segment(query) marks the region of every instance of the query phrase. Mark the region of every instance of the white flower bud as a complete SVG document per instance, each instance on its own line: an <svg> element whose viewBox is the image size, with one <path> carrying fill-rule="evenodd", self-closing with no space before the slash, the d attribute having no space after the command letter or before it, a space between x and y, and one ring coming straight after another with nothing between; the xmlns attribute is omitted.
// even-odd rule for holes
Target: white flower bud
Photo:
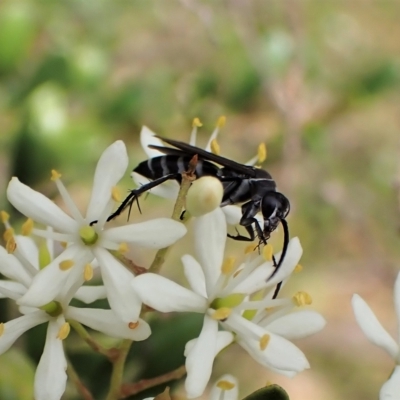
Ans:
<svg viewBox="0 0 400 400"><path fill-rule="evenodd" d="M223 195L223 187L221 182L216 178L209 176L205 176L194 181L189 190L186 199L186 209L191 215L197 217L208 213L220 206Z"/></svg>

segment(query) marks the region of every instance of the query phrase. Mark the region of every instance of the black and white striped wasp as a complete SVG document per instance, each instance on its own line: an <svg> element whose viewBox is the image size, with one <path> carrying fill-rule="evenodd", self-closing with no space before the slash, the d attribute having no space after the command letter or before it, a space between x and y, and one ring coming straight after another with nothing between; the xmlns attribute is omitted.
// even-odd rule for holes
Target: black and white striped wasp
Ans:
<svg viewBox="0 0 400 400"><path fill-rule="evenodd" d="M122 213L126 208L130 208L140 195L168 180L175 180L181 182L182 173L186 171L193 156L197 155L198 159L195 171L196 177L211 176L218 178L222 183L224 191L221 207L234 204L243 203L241 207L242 215L239 223L245 228L249 236L239 235L227 235L232 239L244 241L253 241L257 235L260 244L266 244L271 234L281 222L284 233L284 240L282 252L279 262L276 266L277 271L285 256L289 240L289 232L287 223L285 219L290 211L290 203L284 195L276 191L276 185L270 174L262 169L244 165L183 142L155 136L172 147L149 145L149 148L155 149L164 154L158 157L154 157L140 163L133 171L151 180L150 182L136 189L132 190L116 211L108 217L108 221ZM263 218L263 227L262 229L255 215L261 211Z"/></svg>

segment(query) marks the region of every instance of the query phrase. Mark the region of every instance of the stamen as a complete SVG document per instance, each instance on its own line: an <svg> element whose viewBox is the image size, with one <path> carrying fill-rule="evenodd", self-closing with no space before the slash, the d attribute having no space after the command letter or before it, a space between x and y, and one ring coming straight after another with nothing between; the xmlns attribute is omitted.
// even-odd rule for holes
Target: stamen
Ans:
<svg viewBox="0 0 400 400"><path fill-rule="evenodd" d="M129 247L128 247L127 243L123 242L124 243L120 243L117 251L123 254L128 252L129 251Z"/></svg>
<svg viewBox="0 0 400 400"><path fill-rule="evenodd" d="M12 238L13 238L14 234L14 229L10 227L11 228L7 228L3 234L3 237L6 242Z"/></svg>
<svg viewBox="0 0 400 400"><path fill-rule="evenodd" d="M220 155L220 147L216 139L213 139L210 144L211 148L211 152L216 155Z"/></svg>
<svg viewBox="0 0 400 400"><path fill-rule="evenodd" d="M15 240L13 236L9 238L6 243L6 251L10 254L14 253L17 247L16 241Z"/></svg>
<svg viewBox="0 0 400 400"><path fill-rule="evenodd" d="M22 226L21 228L21 232L23 236L28 236L31 234L34 227L34 223L32 219L30 218L28 218Z"/></svg>
<svg viewBox="0 0 400 400"><path fill-rule="evenodd" d="M303 270L303 266L301 264L297 264L294 270L295 273L298 273L302 271Z"/></svg>
<svg viewBox="0 0 400 400"><path fill-rule="evenodd" d="M74 261L72 260L67 259L60 262L59 265L60 270L65 271L66 271L73 267L74 265Z"/></svg>
<svg viewBox="0 0 400 400"><path fill-rule="evenodd" d="M86 281L90 281L93 277L93 269L91 265L92 264L86 264L84 268L84 280Z"/></svg>
<svg viewBox="0 0 400 400"><path fill-rule="evenodd" d="M196 117L193 119L192 126L193 128L198 127L202 127L203 125L198 117Z"/></svg>
<svg viewBox="0 0 400 400"><path fill-rule="evenodd" d="M40 270L47 266L51 261L51 255L47 246L46 243L42 243L39 247L39 268Z"/></svg>
<svg viewBox="0 0 400 400"><path fill-rule="evenodd" d="M216 127L221 128L225 126L226 122L226 116L220 116L217 121Z"/></svg>
<svg viewBox="0 0 400 400"><path fill-rule="evenodd" d="M235 259L234 257L229 257L224 260L221 270L222 274L228 275L231 274L234 267Z"/></svg>
<svg viewBox="0 0 400 400"><path fill-rule="evenodd" d="M270 335L266 334L264 334L260 339L259 343L260 347L261 350L264 351L268 345L270 341Z"/></svg>
<svg viewBox="0 0 400 400"><path fill-rule="evenodd" d="M1 211L0 213L0 217L3 224L7 222L8 222L8 221L10 217L10 215L5 211Z"/></svg>
<svg viewBox="0 0 400 400"><path fill-rule="evenodd" d="M267 149L265 144L264 143L260 143L258 147L257 155L258 159L258 163L262 163L266 160L267 156Z"/></svg>
<svg viewBox="0 0 400 400"><path fill-rule="evenodd" d="M56 170L54 169L52 170L51 171L51 180L54 181L55 181L61 178L62 175Z"/></svg>
<svg viewBox="0 0 400 400"><path fill-rule="evenodd" d="M0 323L0 338L4 333L5 329L5 325L4 323Z"/></svg>
<svg viewBox="0 0 400 400"><path fill-rule="evenodd" d="M292 298L295 304L295 305L299 307L304 305L308 305L312 304L312 298L308 293L303 291L299 291Z"/></svg>
<svg viewBox="0 0 400 400"><path fill-rule="evenodd" d="M220 320L218 321L224 320L228 318L232 311L230 308L226 307L222 307L217 310L211 315L211 318L215 320Z"/></svg>
<svg viewBox="0 0 400 400"><path fill-rule="evenodd" d="M252 243L245 247L244 252L244 254L248 254L254 251L257 246L255 243Z"/></svg>
<svg viewBox="0 0 400 400"><path fill-rule="evenodd" d="M122 201L122 197L119 189L117 188L119 187L114 186L111 190L112 195L112 199L117 202L121 202Z"/></svg>
<svg viewBox="0 0 400 400"><path fill-rule="evenodd" d="M81 239L83 243L87 245L91 245L95 244L98 238L98 235L94 228L88 225L84 226L82 226L79 230L79 234Z"/></svg>
<svg viewBox="0 0 400 400"><path fill-rule="evenodd" d="M238 269L238 270L234 272L233 276L234 278L239 275L242 271L244 269Z"/></svg>
<svg viewBox="0 0 400 400"><path fill-rule="evenodd" d="M130 330L131 328L132 330L137 328L139 325L139 321L135 321L137 322L129 322L128 326Z"/></svg>
<svg viewBox="0 0 400 400"><path fill-rule="evenodd" d="M69 243L62 241L61 240L60 244L64 249L67 248L67 244Z"/></svg>
<svg viewBox="0 0 400 400"><path fill-rule="evenodd" d="M57 338L61 340L63 340L67 338L70 332L70 326L68 322L65 322L61 327L57 335Z"/></svg>
<svg viewBox="0 0 400 400"><path fill-rule="evenodd" d="M272 261L273 257L273 246L270 244L266 244L268 245L265 245L262 252L263 258L267 261Z"/></svg>
<svg viewBox="0 0 400 400"><path fill-rule="evenodd" d="M220 389L225 391L233 389L235 386L236 385L232 382L225 380L221 380L215 385Z"/></svg>

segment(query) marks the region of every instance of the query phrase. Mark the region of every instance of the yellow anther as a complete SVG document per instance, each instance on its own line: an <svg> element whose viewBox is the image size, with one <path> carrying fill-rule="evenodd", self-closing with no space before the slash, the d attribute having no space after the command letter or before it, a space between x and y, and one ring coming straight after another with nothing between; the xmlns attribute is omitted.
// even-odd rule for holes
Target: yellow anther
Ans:
<svg viewBox="0 0 400 400"><path fill-rule="evenodd" d="M137 322L129 322L128 326L130 330L131 328L132 330L137 328L139 325L139 321L135 321Z"/></svg>
<svg viewBox="0 0 400 400"><path fill-rule="evenodd" d="M210 144L211 150L212 153L218 155L220 154L220 147L216 139L213 139Z"/></svg>
<svg viewBox="0 0 400 400"><path fill-rule="evenodd" d="M298 273L302 271L303 270L303 266L301 264L297 264L294 270L295 273Z"/></svg>
<svg viewBox="0 0 400 400"><path fill-rule="evenodd" d="M62 242L64 241L60 242L60 245L64 248L66 248L68 244L67 242Z"/></svg>
<svg viewBox="0 0 400 400"><path fill-rule="evenodd" d="M313 304L312 303L312 298L307 292L299 291L293 296L293 300L296 306L300 306Z"/></svg>
<svg viewBox="0 0 400 400"><path fill-rule="evenodd" d="M0 323L0 337L2 336L5 330L5 325L4 323Z"/></svg>
<svg viewBox="0 0 400 400"><path fill-rule="evenodd" d="M239 269L236 271L235 272L233 275L233 277L235 277L241 273L242 271L242 269Z"/></svg>
<svg viewBox="0 0 400 400"><path fill-rule="evenodd" d="M217 309L211 316L212 319L217 320L224 320L228 318L232 311L230 308L226 307L222 307L218 309Z"/></svg>
<svg viewBox="0 0 400 400"><path fill-rule="evenodd" d="M129 251L129 247L128 247L127 243L123 242L119 244L118 251L119 252L123 254L128 252Z"/></svg>
<svg viewBox="0 0 400 400"><path fill-rule="evenodd" d="M259 345L261 350L264 351L267 347L270 341L270 336L271 335L265 334L260 338Z"/></svg>
<svg viewBox="0 0 400 400"><path fill-rule="evenodd" d="M193 128L198 127L202 127L203 124L201 122L199 118L195 117L193 120L192 125Z"/></svg>
<svg viewBox="0 0 400 400"><path fill-rule="evenodd" d="M224 260L221 270L223 274L228 275L231 273L234 267L235 259L234 257L229 257Z"/></svg>
<svg viewBox="0 0 400 400"><path fill-rule="evenodd" d="M266 244L268 245L265 245L262 251L263 258L267 261L272 261L273 257L273 246L270 244Z"/></svg>
<svg viewBox="0 0 400 400"><path fill-rule="evenodd" d="M252 243L245 247L244 252L244 254L248 254L254 251L257 247L258 246L254 243Z"/></svg>
<svg viewBox="0 0 400 400"><path fill-rule="evenodd" d="M51 179L52 181L56 181L56 180L61 178L61 174L57 171L54 169L52 170L51 171Z"/></svg>
<svg viewBox="0 0 400 400"><path fill-rule="evenodd" d="M232 382L225 380L221 380L217 382L216 386L222 390L226 390L225 391L233 389L235 386L236 385Z"/></svg>
<svg viewBox="0 0 400 400"><path fill-rule="evenodd" d="M9 220L10 216L6 211L1 211L0 214L0 216L2 223L6 223Z"/></svg>
<svg viewBox="0 0 400 400"><path fill-rule="evenodd" d="M6 251L10 254L14 253L17 247L17 245L13 236L9 238L6 243Z"/></svg>
<svg viewBox="0 0 400 400"><path fill-rule="evenodd" d="M258 159L258 163L262 163L266 160L267 156L267 149L265 144L264 143L260 143L258 147L257 155Z"/></svg>
<svg viewBox="0 0 400 400"><path fill-rule="evenodd" d="M60 270L65 271L66 271L73 267L74 265L74 261L72 260L67 259L60 262L59 265Z"/></svg>
<svg viewBox="0 0 400 400"><path fill-rule="evenodd" d="M13 228L8 228L4 231L3 236L3 237L6 242L12 238L13 238L14 234L14 232Z"/></svg>
<svg viewBox="0 0 400 400"><path fill-rule="evenodd" d="M112 199L117 202L121 202L122 199L120 191L118 188L118 187L115 186L111 188Z"/></svg>
<svg viewBox="0 0 400 400"><path fill-rule="evenodd" d="M221 128L225 126L226 122L226 117L224 116L220 116L217 121L216 127Z"/></svg>
<svg viewBox="0 0 400 400"><path fill-rule="evenodd" d="M58 339L63 340L67 338L70 332L70 327L69 323L65 322L61 327L58 332L57 337Z"/></svg>
<svg viewBox="0 0 400 400"><path fill-rule="evenodd" d="M84 268L84 280L86 281L90 281L93 277L93 269L91 265L92 264L86 264Z"/></svg>
<svg viewBox="0 0 400 400"><path fill-rule="evenodd" d="M22 235L27 236L29 236L32 232L34 225L34 223L32 219L30 218L28 218L24 223L21 228L21 231Z"/></svg>

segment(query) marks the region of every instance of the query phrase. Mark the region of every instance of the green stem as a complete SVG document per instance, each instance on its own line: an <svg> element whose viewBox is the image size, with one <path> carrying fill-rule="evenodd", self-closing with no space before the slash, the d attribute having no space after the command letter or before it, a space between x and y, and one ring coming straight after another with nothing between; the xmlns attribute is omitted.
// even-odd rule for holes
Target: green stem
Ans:
<svg viewBox="0 0 400 400"><path fill-rule="evenodd" d="M113 368L111 376L110 387L109 392L105 400L116 400L120 399L122 395L121 390L124 368L125 362L130 348L133 342L131 340L125 339L121 343L118 349L119 350L118 354L113 363Z"/></svg>
<svg viewBox="0 0 400 400"><path fill-rule="evenodd" d="M94 398L92 395L80 379L74 368L69 360L67 361L68 365L67 372L69 378L74 384L84 400L94 400Z"/></svg>

